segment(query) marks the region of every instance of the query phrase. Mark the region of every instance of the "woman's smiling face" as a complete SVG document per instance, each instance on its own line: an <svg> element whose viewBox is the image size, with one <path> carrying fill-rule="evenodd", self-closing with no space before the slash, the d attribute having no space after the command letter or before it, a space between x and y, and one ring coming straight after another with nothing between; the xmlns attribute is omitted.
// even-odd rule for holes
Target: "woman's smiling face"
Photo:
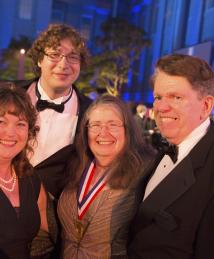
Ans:
<svg viewBox="0 0 214 259"><path fill-rule="evenodd" d="M112 105L101 104L92 109L89 115L88 136L88 140L89 146L91 150L94 155L96 160L100 165L107 166L110 164L123 149L125 145L125 131L124 124L122 116L120 112L116 107Z"/></svg>
<svg viewBox="0 0 214 259"><path fill-rule="evenodd" d="M12 159L19 153L23 150L26 145L28 138L28 131L29 127L27 121L23 118L14 115L9 113L7 113L1 116L0 117L0 159L2 162L7 160L7 161L11 162Z"/></svg>

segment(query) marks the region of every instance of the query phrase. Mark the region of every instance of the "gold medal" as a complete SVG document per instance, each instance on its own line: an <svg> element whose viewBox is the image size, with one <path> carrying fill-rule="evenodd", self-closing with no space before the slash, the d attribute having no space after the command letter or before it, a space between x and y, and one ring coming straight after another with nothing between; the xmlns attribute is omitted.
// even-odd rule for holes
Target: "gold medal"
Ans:
<svg viewBox="0 0 214 259"><path fill-rule="evenodd" d="M83 222L87 224L85 225L82 224L84 223L79 220L76 220L74 224L76 232L77 232L78 238L78 242L80 242L83 238L86 231L89 225L89 222Z"/></svg>
<svg viewBox="0 0 214 259"><path fill-rule="evenodd" d="M77 220L74 225L75 225L75 229L77 233L78 237L79 242L83 237L84 232L84 228L81 221Z"/></svg>

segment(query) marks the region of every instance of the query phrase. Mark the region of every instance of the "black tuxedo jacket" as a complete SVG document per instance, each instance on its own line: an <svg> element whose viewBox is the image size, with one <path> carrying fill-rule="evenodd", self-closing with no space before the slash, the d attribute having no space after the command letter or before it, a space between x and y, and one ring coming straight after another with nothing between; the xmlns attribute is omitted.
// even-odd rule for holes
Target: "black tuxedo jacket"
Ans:
<svg viewBox="0 0 214 259"><path fill-rule="evenodd" d="M138 212L131 226L130 239L128 250L129 258L156 259L214 259L214 125L212 124L206 134L196 145L191 151L157 187L152 192L144 201L140 203ZM158 163L157 162L154 168L142 181L138 199L142 199L148 179L154 171Z"/></svg>
<svg viewBox="0 0 214 259"><path fill-rule="evenodd" d="M71 144L61 149L34 167L36 173L38 173L45 186L47 191L51 193L55 198L58 198L64 187L68 175L68 171L66 170L68 162L69 162L72 156L75 156L75 145ZM85 111L88 107L92 101L92 100L82 94L77 90L75 86L73 86L76 92L78 100L78 116L77 133L79 129L80 122ZM39 79L35 79L31 80L22 80L14 82L17 86L22 87L27 90L32 83Z"/></svg>

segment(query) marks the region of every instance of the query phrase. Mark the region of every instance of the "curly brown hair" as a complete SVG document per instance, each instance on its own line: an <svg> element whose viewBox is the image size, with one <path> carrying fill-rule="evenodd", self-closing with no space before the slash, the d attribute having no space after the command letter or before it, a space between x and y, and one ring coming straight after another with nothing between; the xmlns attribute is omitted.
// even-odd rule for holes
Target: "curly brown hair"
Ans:
<svg viewBox="0 0 214 259"><path fill-rule="evenodd" d="M57 49L60 45L60 41L64 39L69 39L77 52L80 54L80 58L81 66L83 67L87 66L87 65L89 61L89 54L88 49L87 49L85 40L81 36L74 28L68 25L64 24L50 24L46 30L40 33L38 37L34 42L32 46L28 52L28 56L32 59L36 75L40 76L41 74L41 70L39 66L38 67L38 62L42 61L44 57L44 53L46 48L50 48Z"/></svg>
<svg viewBox="0 0 214 259"><path fill-rule="evenodd" d="M0 116L4 116L6 113L14 115L18 117L26 120L28 124L28 140L26 145L24 149L13 158L12 162L12 166L13 166L18 177L21 177L26 175L31 174L33 169L28 159L28 155L33 152L32 146L36 139L36 134L39 129L36 125L36 121L37 117L35 109L31 102L30 98L26 92L21 88L15 86L13 83L1 83L0 90Z"/></svg>

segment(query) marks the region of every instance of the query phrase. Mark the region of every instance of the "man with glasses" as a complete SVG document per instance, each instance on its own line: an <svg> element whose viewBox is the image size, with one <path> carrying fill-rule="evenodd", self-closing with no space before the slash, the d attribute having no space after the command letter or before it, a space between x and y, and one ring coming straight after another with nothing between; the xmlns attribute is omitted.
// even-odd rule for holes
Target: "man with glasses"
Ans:
<svg viewBox="0 0 214 259"><path fill-rule="evenodd" d="M64 24L52 24L44 31L43 31L35 41L28 53L33 62L35 72L38 77L30 81L18 81L17 85L24 87L30 95L33 104L38 109L38 124L40 128L37 138L37 143L34 144L34 152L30 159L31 163L35 167L35 171L40 175L48 192L52 194L55 198L58 198L64 186L66 177L65 169L67 162L71 160L71 156L74 152L73 144L77 129L82 116L87 107L91 103L90 99L79 93L74 84L80 73L80 69L87 65L89 55L84 41L77 31L73 28Z"/></svg>

